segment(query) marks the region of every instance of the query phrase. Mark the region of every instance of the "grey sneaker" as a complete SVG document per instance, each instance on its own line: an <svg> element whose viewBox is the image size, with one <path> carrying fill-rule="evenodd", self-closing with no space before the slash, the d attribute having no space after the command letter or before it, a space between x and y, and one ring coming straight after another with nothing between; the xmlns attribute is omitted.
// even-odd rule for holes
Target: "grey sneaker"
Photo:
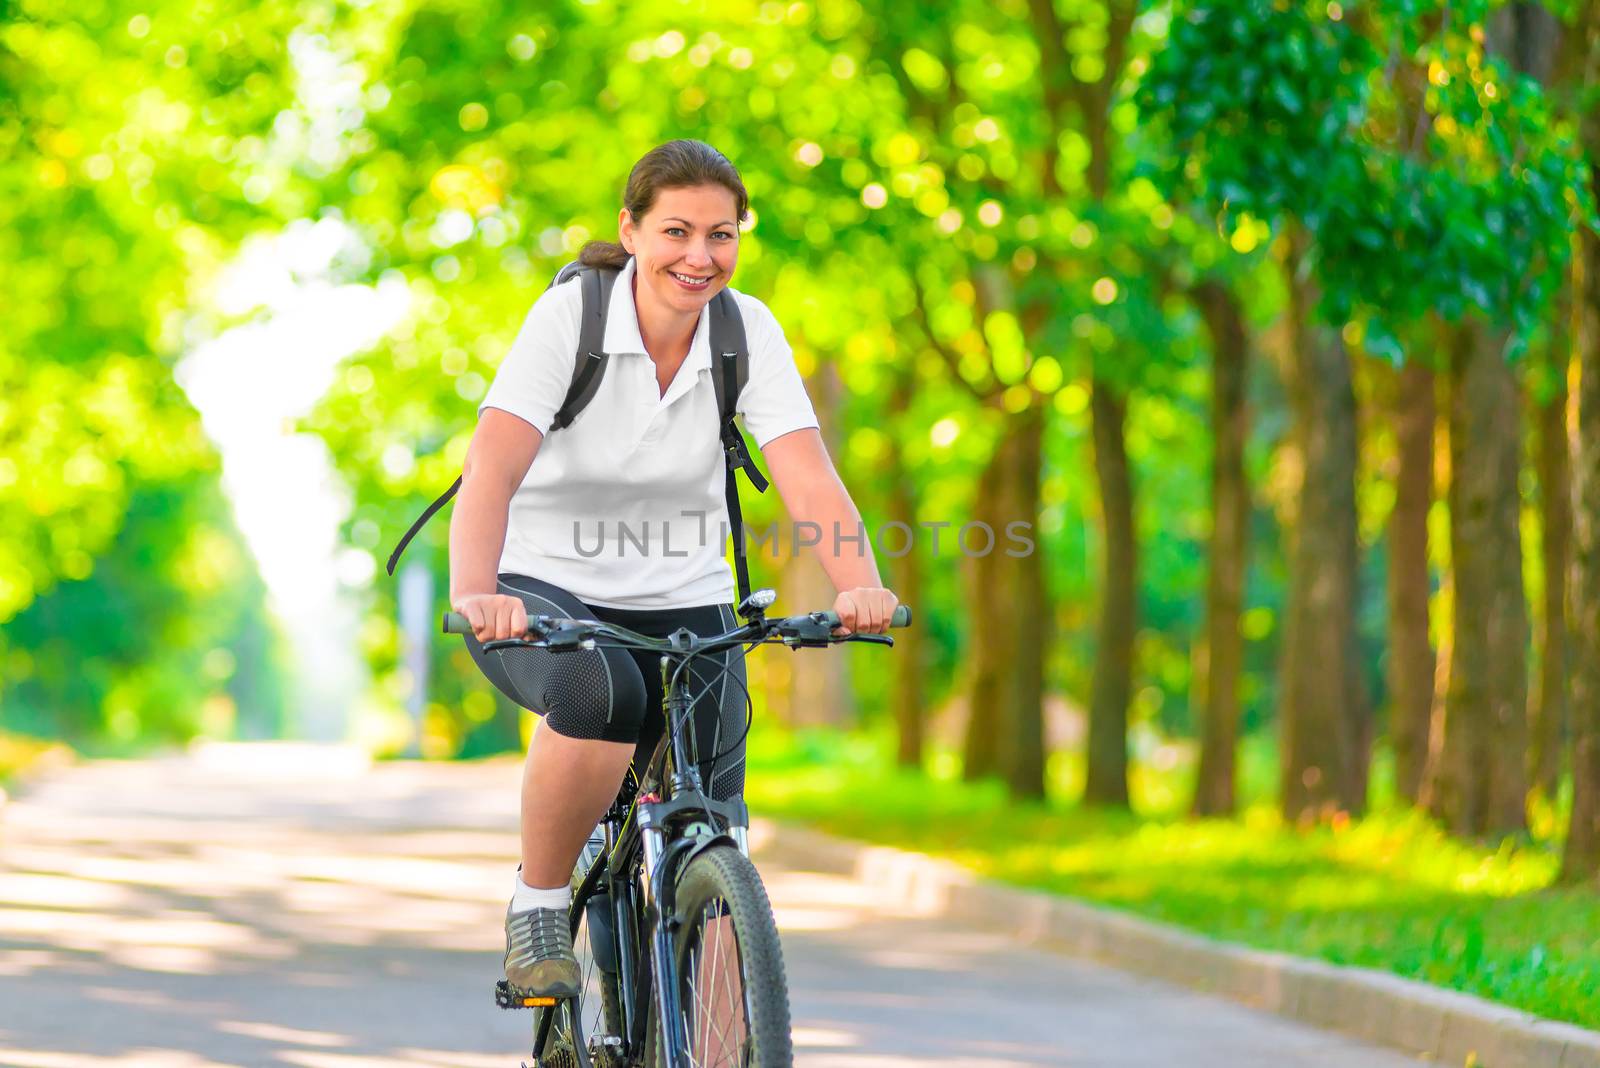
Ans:
<svg viewBox="0 0 1600 1068"><path fill-rule="evenodd" d="M510 985L525 994L533 996L575 997L581 988L581 974L572 946L567 910L540 908L515 913L508 908L506 922L507 949L505 961L505 975Z"/></svg>

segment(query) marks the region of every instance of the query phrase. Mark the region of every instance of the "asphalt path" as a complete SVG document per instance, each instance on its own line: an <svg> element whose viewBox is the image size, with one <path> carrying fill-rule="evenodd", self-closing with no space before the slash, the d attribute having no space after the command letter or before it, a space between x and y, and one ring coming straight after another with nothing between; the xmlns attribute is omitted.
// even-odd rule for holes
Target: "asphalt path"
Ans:
<svg viewBox="0 0 1600 1068"><path fill-rule="evenodd" d="M0 808L0 1066L7 1068L515 1068L527 1055L529 1014L500 1011L491 1002L503 947L502 920L514 867L517 763L367 765L347 751L284 746L223 747L163 760L91 763L57 772ZM1419 1062L1233 1004L918 916L844 878L785 867L772 858L771 828L758 828L756 853L779 919L790 982L797 1063L805 1068L1104 1066L1402 1068Z"/></svg>

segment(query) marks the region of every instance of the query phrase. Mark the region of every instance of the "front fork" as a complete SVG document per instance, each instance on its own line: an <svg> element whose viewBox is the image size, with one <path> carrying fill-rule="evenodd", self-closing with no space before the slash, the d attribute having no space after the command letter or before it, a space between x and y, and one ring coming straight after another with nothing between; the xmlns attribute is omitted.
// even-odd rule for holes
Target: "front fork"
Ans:
<svg viewBox="0 0 1600 1068"><path fill-rule="evenodd" d="M643 888L647 916L654 918L651 926L652 948L650 965L665 1064L674 1067L686 1063L686 1051L682 1049L677 1024L680 1017L680 994L676 980L674 937L676 920L671 891L665 884L666 872L662 870L662 860L667 848L664 833L658 826L643 829Z"/></svg>

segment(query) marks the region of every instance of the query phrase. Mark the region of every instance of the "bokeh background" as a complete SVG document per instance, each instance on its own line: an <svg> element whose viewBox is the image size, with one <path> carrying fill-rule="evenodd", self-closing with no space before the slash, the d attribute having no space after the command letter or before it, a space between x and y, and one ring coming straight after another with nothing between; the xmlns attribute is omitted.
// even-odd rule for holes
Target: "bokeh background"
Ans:
<svg viewBox="0 0 1600 1068"><path fill-rule="evenodd" d="M1600 248L1593 228L1600 14L1593 2L961 0L949 3L560 0L533 5L404 0L202 3L8 0L0 20L0 783L61 754L128 757L199 740L296 738L354 743L386 758L470 759L520 751L531 728L434 629L446 584L443 517L416 539L393 580L382 563L415 514L457 475L479 401L537 293L588 238L609 238L632 161L672 136L709 140L739 165L753 197L735 284L768 302L786 329L838 465L871 527L904 522L919 536L879 544L884 577L919 615L897 646L753 659L752 806L836 830L947 853L996 876L1108 901L1235 939L1394 970L1582 1023L1600 1018ZM753 563L789 611L826 606L833 594L814 562L780 550ZM961 526L1031 523L1035 553L987 552ZM780 502L745 492L753 524L782 520Z"/></svg>

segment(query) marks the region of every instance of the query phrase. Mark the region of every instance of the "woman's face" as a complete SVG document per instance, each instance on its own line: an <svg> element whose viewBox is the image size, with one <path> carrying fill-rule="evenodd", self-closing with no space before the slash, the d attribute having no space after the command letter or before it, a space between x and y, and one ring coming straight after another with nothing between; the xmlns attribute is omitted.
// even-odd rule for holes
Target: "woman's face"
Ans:
<svg viewBox="0 0 1600 1068"><path fill-rule="evenodd" d="M728 284L736 263L739 236L735 195L722 185L711 185L661 190L652 208L638 221L624 208L619 221L621 243L636 259L636 297L683 314L696 314Z"/></svg>

